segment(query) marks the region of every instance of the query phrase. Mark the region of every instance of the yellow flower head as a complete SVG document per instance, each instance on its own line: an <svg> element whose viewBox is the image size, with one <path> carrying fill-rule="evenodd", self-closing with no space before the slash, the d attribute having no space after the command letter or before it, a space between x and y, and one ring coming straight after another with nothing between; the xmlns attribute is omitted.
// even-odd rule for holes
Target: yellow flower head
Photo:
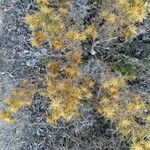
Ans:
<svg viewBox="0 0 150 150"><path fill-rule="evenodd" d="M71 63L79 65L77 64L81 63L81 59L82 61L81 57L81 53L78 51L72 51L70 55L70 59Z"/></svg>
<svg viewBox="0 0 150 150"><path fill-rule="evenodd" d="M146 18L147 14L147 9L145 5L143 4L138 4L140 5L135 5L130 7L127 13L127 18L131 20L129 21L139 22L141 22Z"/></svg>
<svg viewBox="0 0 150 150"><path fill-rule="evenodd" d="M79 113L75 105L75 107L70 106L66 106L66 108L64 108L64 112L63 117L66 121L70 121L71 120L75 117L79 115Z"/></svg>
<svg viewBox="0 0 150 150"><path fill-rule="evenodd" d="M87 35L83 32L82 32L80 33L79 34L79 40L84 41L87 39Z"/></svg>
<svg viewBox="0 0 150 150"><path fill-rule="evenodd" d="M60 119L62 115L60 111L53 111L50 116L47 117L47 123L54 124L56 124L59 119Z"/></svg>
<svg viewBox="0 0 150 150"><path fill-rule="evenodd" d="M58 51L62 48L63 44L62 39L58 38L56 38L52 40L52 45L55 51Z"/></svg>
<svg viewBox="0 0 150 150"><path fill-rule="evenodd" d="M29 25L30 29L33 31L34 31L39 27L39 23L40 19L38 14L31 14L33 15L27 14L24 18L25 23L28 25Z"/></svg>
<svg viewBox="0 0 150 150"><path fill-rule="evenodd" d="M116 24L117 18L116 14L113 13L105 10L104 10L101 14L104 19L110 23L114 24L115 22Z"/></svg>
<svg viewBox="0 0 150 150"><path fill-rule="evenodd" d="M61 15L66 17L68 14L68 9L64 8L60 8L59 11Z"/></svg>
<svg viewBox="0 0 150 150"><path fill-rule="evenodd" d="M52 110L61 110L62 108L62 103L61 105L62 101L61 99L54 99L53 101L52 99L51 106Z"/></svg>
<svg viewBox="0 0 150 150"><path fill-rule="evenodd" d="M46 39L45 33L41 31L33 33L31 40L31 42L32 46L38 48Z"/></svg>
<svg viewBox="0 0 150 150"><path fill-rule="evenodd" d="M13 116L11 112L7 111L2 111L1 109L0 114L0 119L2 119L6 121L7 122L12 123L16 120L15 119Z"/></svg>
<svg viewBox="0 0 150 150"><path fill-rule="evenodd" d="M123 34L126 39L128 39L134 37L137 32L136 30L137 30L135 26L131 25L127 26L127 27L123 29Z"/></svg>
<svg viewBox="0 0 150 150"><path fill-rule="evenodd" d="M61 65L61 61L57 60L54 60L50 62L47 66L50 71L50 75L54 77L56 77L58 74L60 70Z"/></svg>
<svg viewBox="0 0 150 150"><path fill-rule="evenodd" d="M78 69L76 68L71 67L67 67L65 70L65 75L72 78L76 78L80 77L80 73Z"/></svg>
<svg viewBox="0 0 150 150"><path fill-rule="evenodd" d="M86 30L85 33L87 36L91 36L92 38L96 38L97 36L97 32L94 26L95 25L89 25Z"/></svg>
<svg viewBox="0 0 150 150"><path fill-rule="evenodd" d="M133 123L128 119L123 119L123 118L119 121L118 126L121 128L127 128Z"/></svg>
<svg viewBox="0 0 150 150"><path fill-rule="evenodd" d="M93 87L95 83L94 82L91 78L85 78L83 81L83 85L84 85L88 87Z"/></svg>
<svg viewBox="0 0 150 150"><path fill-rule="evenodd" d="M80 39L80 35L79 31L73 30L72 30L68 31L68 33L66 35L67 39L73 42L76 41Z"/></svg>
<svg viewBox="0 0 150 150"><path fill-rule="evenodd" d="M118 105L115 105L115 104L111 106L99 107L97 110L98 112L103 114L106 118L111 119L113 119L115 114L116 114L116 113L118 109Z"/></svg>
<svg viewBox="0 0 150 150"><path fill-rule="evenodd" d="M131 150L146 150L142 144L138 143L134 143L133 145L132 143Z"/></svg>

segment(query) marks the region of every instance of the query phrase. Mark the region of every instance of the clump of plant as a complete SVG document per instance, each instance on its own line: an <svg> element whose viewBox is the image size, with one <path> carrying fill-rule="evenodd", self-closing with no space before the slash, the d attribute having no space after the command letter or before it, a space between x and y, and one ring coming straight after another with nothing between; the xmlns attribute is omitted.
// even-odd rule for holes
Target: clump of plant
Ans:
<svg viewBox="0 0 150 150"><path fill-rule="evenodd" d="M116 124L117 128L118 131L126 138L131 140L131 149L136 150L139 148L142 150L148 150L150 147L149 143L150 143L149 139L150 133L149 111L149 103L146 102L138 93L130 92L130 90L126 82L129 79L121 76L116 78L115 77L107 79L102 85L103 91L103 96L97 109L97 111L111 121Z"/></svg>
<svg viewBox="0 0 150 150"><path fill-rule="evenodd" d="M67 63L64 62L60 60L53 60L48 63L47 67L50 71L47 75L45 81L47 87L46 90L47 96L49 97L49 101L50 105L49 110L50 115L48 116L47 121L52 124L57 122L58 120L62 118L67 121L68 119L68 121L79 115L79 108L80 100L85 100L90 99L92 98L92 94L90 90L94 83L93 82L90 78L83 77L81 73L79 68L81 61L81 56L80 52L76 51L71 51L67 58Z"/></svg>
<svg viewBox="0 0 150 150"><path fill-rule="evenodd" d="M143 0L111 0L105 0L107 6L100 10L99 16L87 25L83 26L83 20L75 20L70 14L71 9L75 2L70 0L35 0L38 6L38 10L31 14L27 14L25 17L25 22L29 27L32 32L31 39L31 43L33 47L37 48L46 43L49 43L54 54L61 56L59 57L51 58L51 60L45 60L46 73L42 79L39 79L42 85L42 88L37 88L36 83L30 83L30 81L25 81L10 94L10 96L3 101L6 106L6 110L0 110L0 119L10 122L15 122L15 115L22 107L31 105L33 97L35 93L46 98L49 104L48 111L47 122L51 124L56 124L61 118L68 122L80 114L80 106L81 100L88 100L93 98L92 90L95 83L89 76L83 76L80 68L83 62L81 45L83 41L96 39L100 39L104 37L103 32L109 33L112 37L124 36L127 39L132 38L136 33L136 24L142 22L147 15L147 3ZM136 150L150 150L150 145L149 141L150 135L150 127L149 104L145 101L143 97L136 93L130 91L130 89L127 83L128 78L124 76L117 77L109 78L101 84L102 98L96 111L116 124L118 130L121 135L131 140L131 149ZM134 76L136 72L131 64L128 64L124 66L117 66L117 70L124 74ZM99 27L99 19L104 19L104 26L106 26L105 31Z"/></svg>
<svg viewBox="0 0 150 150"><path fill-rule="evenodd" d="M38 47L42 44L46 42L48 42L53 48L53 50L57 52L62 49L69 45L70 47L76 45L90 36L94 38L97 36L95 27L92 25L88 26L86 29L82 28L82 24L79 22L77 22L72 25L71 22L72 17L69 14L70 9L73 4L73 2L69 0L65 0L67 1L36 1L39 7L39 10L32 14L27 14L25 17L25 23L28 24L32 32L31 42L33 47Z"/></svg>
<svg viewBox="0 0 150 150"><path fill-rule="evenodd" d="M3 103L6 107L6 109L0 111L0 119L2 119L8 122L14 122L15 120L15 114L19 111L24 107L26 106L30 106L32 103L32 98L34 94L36 91L35 85L31 84L30 84L28 80L23 80L23 82L18 87L14 89L10 95L10 96L7 97L2 101Z"/></svg>
<svg viewBox="0 0 150 150"><path fill-rule="evenodd" d="M33 96L38 94L39 95L44 97L48 100L49 104L49 108L48 110L49 114L47 118L47 122L53 124L54 124L61 119L68 121L74 118L80 114L79 107L81 99L82 100L87 100L92 98L92 94L90 89L92 88L94 84L93 80L89 77L83 77L80 71L80 66L82 62L81 55L80 51L75 50L71 50L68 54L64 55L64 60L57 59L53 59L48 62L46 66L47 73L43 79L39 79L42 86L39 89L36 84L38 82L32 83L31 84L29 80L23 80L23 81L18 88L14 89L10 95L10 96L6 98L3 102L6 106L6 110L1 111L0 114L0 118L3 119L8 122L14 122L15 120L15 114L21 110L24 106L30 106L32 103Z"/></svg>
<svg viewBox="0 0 150 150"><path fill-rule="evenodd" d="M118 36L117 35L125 37L127 39L134 37L137 33L137 29L136 24L142 22L147 17L148 13L148 1L146 0L112 0L111 2L108 0L106 0L105 7L104 6L100 12L100 18L101 16L104 20L105 18L106 24L104 25L108 26L110 24L112 25L110 26L109 27L112 35L114 36ZM112 30L111 29L114 29L115 30Z"/></svg>

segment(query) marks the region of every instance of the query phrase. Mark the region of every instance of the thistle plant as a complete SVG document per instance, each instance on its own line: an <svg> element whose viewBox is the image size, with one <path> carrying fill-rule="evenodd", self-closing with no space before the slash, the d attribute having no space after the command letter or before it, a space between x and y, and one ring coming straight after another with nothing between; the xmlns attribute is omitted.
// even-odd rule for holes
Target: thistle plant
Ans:
<svg viewBox="0 0 150 150"><path fill-rule="evenodd" d="M150 150L150 117L149 110L150 106L145 97L136 92L131 90L128 82L131 77L111 75L104 81L93 80L89 75L83 75L81 68L85 61L82 47L84 43L90 40L96 42L95 45L107 41L120 37L124 37L127 41L131 39L137 34L137 24L142 23L148 14L148 0L104 0L102 4L98 9L96 14L85 26L84 22L89 16L88 12L92 6L85 6L88 3L84 3L84 7L83 11L77 9L78 13L83 12L85 13L75 17L71 12L74 6L81 5L80 1L68 0L35 0L35 1L39 9L30 14L26 14L23 21L28 25L31 32L31 36L30 40L32 46L38 49L42 45L50 45L52 54L61 56L52 58L44 65L46 73L35 82L31 82L32 79L22 81L3 102L6 107L6 109L0 111L0 118L11 123L16 120L15 116L22 108L27 106L30 107L34 96L38 95L45 98L48 102L47 118L46 120L48 124L55 125L61 120L70 121L74 119L80 115L80 105L82 101L89 102L96 109L98 114L102 115L107 120L109 120L116 125L116 129L122 138L128 139L131 146L131 150ZM100 86L101 98L98 94L97 88L95 85ZM42 86L41 88L36 87L39 80ZM98 5L101 1L96 1ZM97 100L99 104L97 108Z"/></svg>
<svg viewBox="0 0 150 150"><path fill-rule="evenodd" d="M150 125L148 120L149 116L149 112L148 114L149 108L149 104L144 101L142 97L137 93L131 92L130 93L129 88L126 82L128 78L122 77L119 77L115 78L109 78L111 79L105 81L102 85L104 92L105 93L101 100L98 109L97 107L97 111L108 119L115 123L117 127L117 129L121 134L122 136L132 140L131 149L136 150L140 148L141 146L141 150L147 150L150 148L148 143L150 142L149 139L150 133L149 131Z"/></svg>
<svg viewBox="0 0 150 150"><path fill-rule="evenodd" d="M146 17L147 17L148 13L148 1L142 0L119 0L115 1L115 0L110 2L109 0L106 0L106 6L103 8L102 9L99 14L100 16L101 17L106 20L106 25L109 24L111 24L110 29L111 28L112 28L111 26L114 26L114 30L112 30L111 34L115 36L122 36L126 38L124 39L129 39L133 37L137 34L137 29L136 24L139 23L143 22ZM109 5L110 4L112 4L112 6ZM108 3L108 6L107 5Z"/></svg>
<svg viewBox="0 0 150 150"><path fill-rule="evenodd" d="M15 120L15 113L16 115L18 111L19 112L22 108L26 106L30 106L32 103L32 98L34 94L36 91L36 89L34 85L30 84L28 80L23 80L20 86L14 89L8 97L7 97L2 101L3 103L6 107L6 109L5 110L1 110L0 113L0 119L2 119L8 122L14 122Z"/></svg>
<svg viewBox="0 0 150 150"><path fill-rule="evenodd" d="M62 49L67 45L72 43L76 44L81 42L79 41L83 41L87 39L86 38L90 36L94 38L96 37L96 30L94 26L95 25L88 26L86 30L81 28L81 23L76 23L72 25L68 22L72 19L69 15L69 10L73 4L70 0L66 1L55 1L56 9L55 8L50 6L53 2L54 1L44 1L40 0L42 1L37 1L38 7L39 5L39 10L36 12L32 14L27 14L25 17L25 23L28 24L32 32L31 42L33 46L37 48L38 47L45 42L47 42L52 46L54 51L57 51Z"/></svg>
<svg viewBox="0 0 150 150"><path fill-rule="evenodd" d="M83 78L81 73L79 69L79 67L81 63L81 56L80 52L76 51L71 51L71 52L68 57L67 55L68 62L64 68L64 63L59 60L53 60L47 65L47 69L50 71L47 75L45 79L46 87L47 85L46 92L49 99L49 112L50 114L47 119L47 122L52 123L52 124L57 123L58 120L62 118L68 121L74 118L80 114L79 109L80 100L92 99L92 94L90 90L94 83L93 82L90 78Z"/></svg>

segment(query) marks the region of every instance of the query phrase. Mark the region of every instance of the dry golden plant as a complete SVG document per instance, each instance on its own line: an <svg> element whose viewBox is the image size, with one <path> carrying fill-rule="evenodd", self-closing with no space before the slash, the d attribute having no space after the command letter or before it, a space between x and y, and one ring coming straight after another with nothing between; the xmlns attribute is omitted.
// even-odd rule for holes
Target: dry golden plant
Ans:
<svg viewBox="0 0 150 150"><path fill-rule="evenodd" d="M149 107L150 105L144 101L142 97L137 93L131 92L126 82L129 79L126 77L119 76L121 77L107 79L103 84L102 87L105 93L101 101L97 110L99 113L103 115L108 119L115 123L117 127L117 129L121 134L123 136L129 139L131 139L132 142L131 149L136 150L141 147L141 150L148 150L150 145L149 146L150 126L150 122L148 121L149 115L148 110L149 112Z"/></svg>
<svg viewBox="0 0 150 150"><path fill-rule="evenodd" d="M117 35L125 37L127 39L134 37L137 33L137 31L136 24L142 22L147 17L149 8L147 0L111 0L106 0L105 2L106 6L100 11L99 16L106 20L106 27L108 23L109 25L110 23L110 28L114 29L111 34L115 36L117 36Z"/></svg>
<svg viewBox="0 0 150 150"><path fill-rule="evenodd" d="M63 66L63 62L56 60L51 61L47 66L50 71L45 80L47 86L46 91L48 98L49 96L49 101L50 105L49 110L50 114L47 119L47 122L52 123L52 124L57 123L58 120L62 118L68 121L72 119L80 114L79 109L80 100L92 99L92 93L91 95L90 89L94 84L94 82L89 78L83 78L81 73L79 67L81 63L81 56L80 52L76 51L71 51L71 52L67 58L68 60L68 64L62 70Z"/></svg>
<svg viewBox="0 0 150 150"><path fill-rule="evenodd" d="M19 111L25 106L30 106L32 103L32 98L36 90L35 86L29 83L29 81L25 79L24 81L23 79L21 86L16 88L11 92L10 96L6 97L3 101L3 104L6 105L6 109L5 110L1 110L0 115L0 119L3 119L8 122L14 122L15 120L15 119L14 115Z"/></svg>
<svg viewBox="0 0 150 150"><path fill-rule="evenodd" d="M50 6L49 4L53 3L54 1L38 0L36 1L39 7L39 10L32 14L27 14L25 17L25 22L30 28L32 32L31 42L33 46L37 48L42 44L46 42L50 42L49 43L53 48L53 50L57 52L65 47L70 44L72 45L72 41L75 44L85 40L90 36L90 37L95 38L97 37L97 32L94 26L94 23L93 25L89 25L86 29L83 29L82 26L78 22L72 25L70 23L71 18L69 15L69 10L72 4L70 0L62 1L55 1L55 4L57 7L57 9Z"/></svg>

